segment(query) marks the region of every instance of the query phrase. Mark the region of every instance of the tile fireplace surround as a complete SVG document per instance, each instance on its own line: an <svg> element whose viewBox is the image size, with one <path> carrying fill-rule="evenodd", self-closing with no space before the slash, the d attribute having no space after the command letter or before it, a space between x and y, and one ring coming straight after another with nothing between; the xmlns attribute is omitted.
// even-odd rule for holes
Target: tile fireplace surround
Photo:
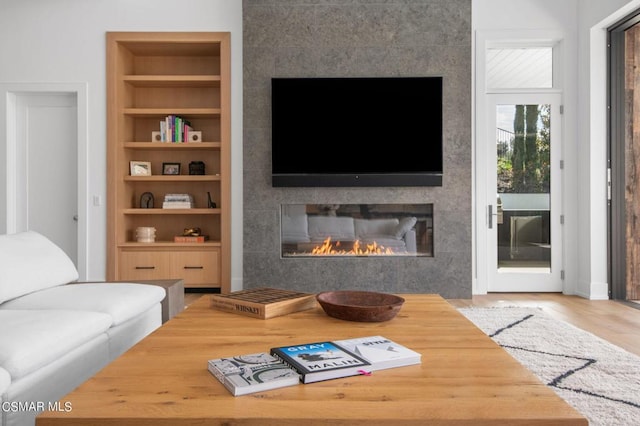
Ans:
<svg viewBox="0 0 640 426"><path fill-rule="evenodd" d="M242 64L243 188L243 254L241 283L233 284L240 289L273 286L292 290L312 292L347 289L379 291L397 293L436 293L446 298L470 298L472 293L472 170L471 93L472 59L471 0L385 1L352 0L346 1L304 0L243 0ZM271 77L315 77L443 76L443 150L444 170L442 187L308 188L274 188L271 183ZM298 204L305 205L322 203L351 204L431 204L433 209L433 251L431 255L407 256L362 256L282 257L281 224L282 205ZM417 148L406 155L423 155ZM381 114L390 106L381 105ZM388 149L396 148L391 140Z"/></svg>

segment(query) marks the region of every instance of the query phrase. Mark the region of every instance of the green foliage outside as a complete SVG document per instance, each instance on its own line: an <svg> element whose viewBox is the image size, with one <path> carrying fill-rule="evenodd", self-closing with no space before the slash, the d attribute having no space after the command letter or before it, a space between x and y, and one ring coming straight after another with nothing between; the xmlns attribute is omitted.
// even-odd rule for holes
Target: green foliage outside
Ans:
<svg viewBox="0 0 640 426"><path fill-rule="evenodd" d="M549 193L550 187L550 109L549 105L516 105L514 119L514 134L510 156L499 158L497 163L498 183L498 193Z"/></svg>

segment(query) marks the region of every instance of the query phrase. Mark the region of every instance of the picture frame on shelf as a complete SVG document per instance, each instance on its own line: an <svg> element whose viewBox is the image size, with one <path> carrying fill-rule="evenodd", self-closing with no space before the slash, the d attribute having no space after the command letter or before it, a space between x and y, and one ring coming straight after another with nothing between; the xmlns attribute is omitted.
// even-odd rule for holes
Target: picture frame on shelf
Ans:
<svg viewBox="0 0 640 426"><path fill-rule="evenodd" d="M131 176L152 176L151 166L151 162L147 161L130 161L130 172Z"/></svg>
<svg viewBox="0 0 640 426"><path fill-rule="evenodd" d="M180 175L181 163L165 163L167 162L163 163L162 174L165 175Z"/></svg>

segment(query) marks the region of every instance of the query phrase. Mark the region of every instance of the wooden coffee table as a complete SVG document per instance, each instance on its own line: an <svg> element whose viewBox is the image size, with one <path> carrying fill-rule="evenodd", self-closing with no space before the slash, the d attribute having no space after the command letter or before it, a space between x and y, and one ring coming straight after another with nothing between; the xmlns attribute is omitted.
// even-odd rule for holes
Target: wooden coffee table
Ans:
<svg viewBox="0 0 640 426"><path fill-rule="evenodd" d="M356 323L330 318L319 308L264 320L214 310L209 305L209 296L205 295L63 399L61 406L70 405L71 410L42 413L37 419L37 426L175 425L424 425L587 425L588 421L438 295L404 295L406 302L396 319L382 323ZM207 359L265 351L274 346L356 337L380 334L422 353L422 364L378 371L369 376L357 376L283 388L236 397L232 396L207 370Z"/></svg>

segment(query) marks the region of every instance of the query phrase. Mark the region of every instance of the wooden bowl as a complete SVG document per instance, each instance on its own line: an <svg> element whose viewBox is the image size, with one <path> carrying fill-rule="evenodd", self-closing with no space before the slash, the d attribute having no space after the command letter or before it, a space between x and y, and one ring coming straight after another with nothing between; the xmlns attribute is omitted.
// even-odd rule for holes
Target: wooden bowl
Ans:
<svg viewBox="0 0 640 426"><path fill-rule="evenodd" d="M380 322L387 321L395 317L400 310L405 300L401 297L392 294L363 291L330 291L317 294L316 299L327 314L332 317L348 321L369 322Z"/></svg>

